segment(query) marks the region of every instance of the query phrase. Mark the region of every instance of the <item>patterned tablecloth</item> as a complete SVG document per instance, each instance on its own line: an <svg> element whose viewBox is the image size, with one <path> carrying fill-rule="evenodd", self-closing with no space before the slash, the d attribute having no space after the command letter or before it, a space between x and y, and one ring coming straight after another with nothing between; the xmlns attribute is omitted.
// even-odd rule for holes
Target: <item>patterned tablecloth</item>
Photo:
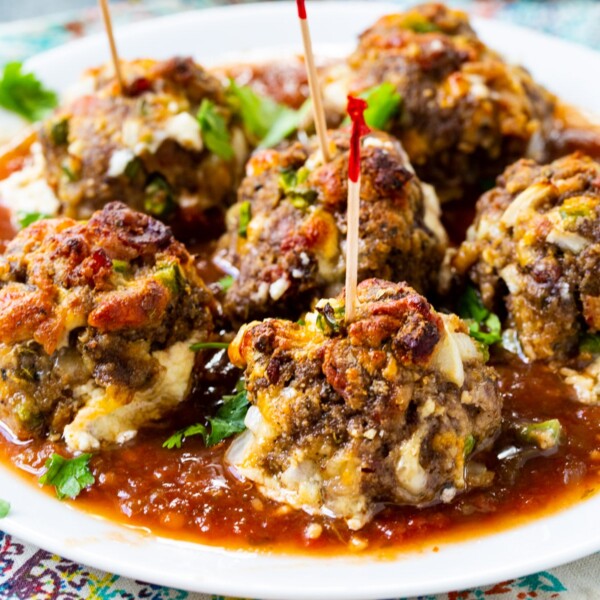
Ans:
<svg viewBox="0 0 600 600"><path fill-rule="evenodd" d="M136 599L163 600L187 599L194 600L227 600L222 597L196 594L132 580L85 567L31 546L0 531L0 599L38 600L103 599L132 600ZM489 0L452 0L452 5L470 10L475 14L493 17L531 27L600 49L600 3L593 0L520 1L504 2ZM600 598L600 553L563 567L486 587L434 596L423 596L418 600L532 600L583 600ZM50 17L0 24L0 65L9 60L22 60L35 53L98 30L102 26L97 9L89 9L75 13L64 13ZM189 9L219 4L211 0L146 0L133 3L114 4L113 9L114 19L119 24ZM404 6L410 2L396 2Z"/></svg>

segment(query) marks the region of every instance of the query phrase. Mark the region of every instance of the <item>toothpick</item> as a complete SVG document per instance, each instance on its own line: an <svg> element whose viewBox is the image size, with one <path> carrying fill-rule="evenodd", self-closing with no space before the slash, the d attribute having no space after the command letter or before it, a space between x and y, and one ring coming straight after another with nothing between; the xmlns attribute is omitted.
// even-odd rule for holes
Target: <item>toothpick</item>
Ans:
<svg viewBox="0 0 600 600"><path fill-rule="evenodd" d="M321 90L316 70L311 38L305 5L305 0L296 0L303 43L305 60L312 103L315 126L324 163L329 162L330 158L327 139L327 128Z"/></svg>
<svg viewBox="0 0 600 600"><path fill-rule="evenodd" d="M355 319L357 303L357 285L358 273L359 239L360 191L361 186L360 151L361 136L366 134L370 131L364 120L364 112L367 107L367 102L361 99L348 96L348 113L352 121L352 129L349 155L348 178L347 221L346 258L345 305L345 317L346 323L350 323Z"/></svg>
<svg viewBox="0 0 600 600"><path fill-rule="evenodd" d="M115 42L110 12L108 2L110 0L99 0L100 7L101 9L106 32L108 39L115 73L121 92L125 91L125 85L120 66L120 61Z"/></svg>

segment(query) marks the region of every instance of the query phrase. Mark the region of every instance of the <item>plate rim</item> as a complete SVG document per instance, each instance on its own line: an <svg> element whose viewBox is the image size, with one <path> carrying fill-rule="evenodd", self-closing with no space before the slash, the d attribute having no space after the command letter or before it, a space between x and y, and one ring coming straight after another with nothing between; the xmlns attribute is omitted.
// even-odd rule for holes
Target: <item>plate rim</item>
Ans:
<svg viewBox="0 0 600 600"><path fill-rule="evenodd" d="M517 568L513 565L499 565L482 573L459 573L442 580L401 586L401 581L369 582L366 588L332 587L332 583L313 589L282 589L264 582L262 586L244 581L183 578L179 572L157 573L152 565L120 564L121 558L107 553L103 555L91 547L66 544L60 536L33 529L20 522L21 509L13 506L13 512L0 522L0 529L16 537L76 562L135 579L141 579L170 587L206 593L259 597L265 600L298 600L324 598L331 600L376 599L398 595L432 594L484 585L554 567L583 557L600 549L600 526L589 539L544 553L541 557L534 554ZM283 561L293 570L294 564L311 563L301 569L311 568L313 563L325 568L336 567L341 563L368 568L382 563L371 556L354 557L349 555L333 558L289 555L277 556L267 555L249 550L233 550L153 536L143 544L156 545L159 553L174 547L191 549L191 553L208 553L233 564L256 560L276 566ZM227 13L252 15L288 10L294 2L262 2L253 4L235 5L198 9L124 25L116 28L117 37L153 31L159 26L172 27L183 18L227 18ZM136 529L93 516L67 504L59 504L4 465L0 465L0 488L11 490L20 498L37 498L55 509L49 512L64 517L77 515L72 521L79 523L82 519L124 532L125 538L146 540ZM486 546L490 540L509 538L519 531L547 532L566 519L568 525L573 513L594 516L600 507L600 494L591 498L549 515L493 533L487 533L480 540L472 536L464 541L448 542L452 547L467 546ZM600 66L600 54L589 48L517 25L470 16L476 29L490 27L529 36L533 40L542 39L568 51L595 57ZM103 34L97 34L56 47L26 60L27 67L37 71L49 62L60 60L69 52L85 51L104 42ZM400 10L404 7L384 2L352 1L345 2L345 9L349 11L368 5L374 14L379 10ZM108 548L118 547L126 553L133 542L126 539L108 544ZM333 8L335 2L321 2L311 7L311 13L316 14L328 7ZM104 548L107 542L101 539L99 548ZM388 564L400 563L404 559L398 558Z"/></svg>

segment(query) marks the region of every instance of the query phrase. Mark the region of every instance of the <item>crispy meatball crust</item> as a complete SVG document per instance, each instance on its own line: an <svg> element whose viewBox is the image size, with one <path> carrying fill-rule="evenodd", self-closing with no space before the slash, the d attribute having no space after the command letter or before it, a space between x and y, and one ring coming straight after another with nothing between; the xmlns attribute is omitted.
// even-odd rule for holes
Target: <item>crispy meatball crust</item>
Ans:
<svg viewBox="0 0 600 600"><path fill-rule="evenodd" d="M181 227L203 223L206 209L225 206L233 199L246 155L246 143L225 100L224 90L218 80L188 58L176 58L163 61L139 60L122 63L128 87L122 94L113 75L104 67L91 71L83 81L92 82L93 90L73 100L44 123L40 136L47 167L47 179L60 201L62 214L74 218L86 218L115 198L124 198L131 207ZM203 100L211 101L228 126L237 155L226 159L209 151L203 141L196 113Z"/></svg>
<svg viewBox="0 0 600 600"><path fill-rule="evenodd" d="M230 347L230 359L245 372L249 400L252 404L247 420L249 430L235 442L226 457L241 474L257 482L266 495L313 512L344 518L354 530L365 524L383 502L422 506L439 501L450 501L456 493L466 489L465 466L472 455L470 450L488 445L499 429L501 404L494 371L485 365L482 354L468 335L465 324L453 315L440 315L410 286L371 279L359 284L357 319L346 327L343 321L343 297L317 303L317 312L308 314L304 325L271 318L245 326Z"/></svg>
<svg viewBox="0 0 600 600"><path fill-rule="evenodd" d="M60 434L85 404L88 396L86 386L92 385L96 394L118 389L133 402L135 393L150 390L165 373L160 361L161 354L188 340L203 340L212 332L212 297L196 271L192 258L164 224L114 201L83 223L66 218L39 221L20 232L0 258L0 415L18 435Z"/></svg>
<svg viewBox="0 0 600 600"><path fill-rule="evenodd" d="M310 307L311 301L327 293L337 293L344 280L349 132L343 131L330 132L332 160L324 165L313 141L308 147L299 142L277 149L258 152L251 158L235 204L228 215L227 232L220 242L221 251L218 257L240 272L227 294L224 304L226 314L236 323L266 316L296 316ZM421 292L434 287L446 242L446 234L438 219L437 199L429 186L424 186L414 174L400 145L387 134L370 134L362 143L359 280L375 276L396 280L405 279Z"/></svg>
<svg viewBox="0 0 600 600"><path fill-rule="evenodd" d="M524 68L509 65L481 42L471 27L466 14L435 3L427 3L404 12L383 17L361 35L357 49L350 57L346 68L335 67L326 78L326 97L342 111L345 94L337 94L340 89L356 94L388 81L396 87L402 98L400 110L389 130L400 139L421 178L435 186L442 201L461 197L466 188L480 186L483 179L497 176L507 164L532 152L534 158L543 158L544 142L551 127L555 98L536 83Z"/></svg>

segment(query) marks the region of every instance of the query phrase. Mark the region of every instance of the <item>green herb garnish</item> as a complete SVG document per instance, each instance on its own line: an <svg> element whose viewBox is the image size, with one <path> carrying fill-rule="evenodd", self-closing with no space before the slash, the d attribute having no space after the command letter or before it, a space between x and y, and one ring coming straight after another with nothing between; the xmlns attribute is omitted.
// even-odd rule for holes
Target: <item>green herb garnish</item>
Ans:
<svg viewBox="0 0 600 600"><path fill-rule="evenodd" d="M140 172L143 168L143 164L140 158L136 157L128 162L125 168L124 173L127 178L131 180L135 178Z"/></svg>
<svg viewBox="0 0 600 600"><path fill-rule="evenodd" d="M306 101L298 111L278 103L270 98L259 95L248 86L238 86L232 79L227 92L229 102L235 112L240 115L246 132L261 147L272 147L294 132L311 107Z"/></svg>
<svg viewBox="0 0 600 600"><path fill-rule="evenodd" d="M33 223L45 219L52 218L52 215L36 212L26 213L28 212L17 211L16 216L20 229L24 229Z"/></svg>
<svg viewBox="0 0 600 600"><path fill-rule="evenodd" d="M244 431L246 427L244 422L249 406L244 381L240 380L236 386L236 394L223 396L223 403L213 418L207 418L208 426L197 423L175 433L163 443L163 447L170 449L181 447L186 438L197 435L201 435L206 446L210 447L235 434Z"/></svg>
<svg viewBox="0 0 600 600"><path fill-rule="evenodd" d="M4 518L9 514L11 505L8 501L1 499L0 500L0 519Z"/></svg>
<svg viewBox="0 0 600 600"><path fill-rule="evenodd" d="M238 232L240 237L245 238L247 237L248 226L251 220L251 205L250 201L245 201L241 203L239 210L239 217Z"/></svg>
<svg viewBox="0 0 600 600"><path fill-rule="evenodd" d="M167 216L175 207L175 203L172 189L166 180L162 176L154 175L145 190L144 210L151 215L159 218Z"/></svg>
<svg viewBox="0 0 600 600"><path fill-rule="evenodd" d="M368 126L374 129L381 130L385 130L389 125L391 120L398 112L402 101L402 97L398 92L394 85L389 82L385 82L364 92L359 96L367 101L368 107L364 114L365 120Z"/></svg>
<svg viewBox="0 0 600 600"><path fill-rule="evenodd" d="M468 435L465 440L464 445L464 454L465 458L469 456L473 451L474 450L476 441L474 436L472 435Z"/></svg>
<svg viewBox="0 0 600 600"><path fill-rule="evenodd" d="M225 349L229 347L229 343L219 342L200 342L189 345L189 349L195 352L206 349Z"/></svg>
<svg viewBox="0 0 600 600"><path fill-rule="evenodd" d="M502 341L501 326L500 320L498 316L487 309L483 303L477 291L473 287L469 286L465 291L458 304L458 313L466 322L468 326L470 335L476 340L488 346Z"/></svg>
<svg viewBox="0 0 600 600"><path fill-rule="evenodd" d="M61 165L61 170L66 177L69 182L73 182L77 181L78 178L76 174L68 165L64 164Z"/></svg>
<svg viewBox="0 0 600 600"><path fill-rule="evenodd" d="M278 181L279 187L294 206L299 209L306 209L317 198L317 192L313 189L306 186L305 184L311 172L305 166L296 171L289 169L281 171Z"/></svg>
<svg viewBox="0 0 600 600"><path fill-rule="evenodd" d="M298 129L300 125L305 119L311 109L311 101L307 99L298 110L289 109L288 107L283 106L280 114L272 124L268 132L261 141L259 147L264 148L272 147L288 137Z"/></svg>
<svg viewBox="0 0 600 600"><path fill-rule="evenodd" d="M0 79L0 106L19 115L32 122L43 118L46 113L57 106L58 98L56 93L44 87L42 83L31 73L23 73L21 62L10 62L5 64Z"/></svg>
<svg viewBox="0 0 600 600"><path fill-rule="evenodd" d="M236 393L232 395L227 395L223 397L223 404L218 410L214 418L209 418L208 421L211 426L211 430L206 440L206 446L212 446L229 437L246 429L244 421L249 407L249 403L244 381L240 380L236 386Z"/></svg>
<svg viewBox="0 0 600 600"><path fill-rule="evenodd" d="M234 280L233 276L229 275L228 275L218 280L217 284L218 284L222 291L227 291L233 284Z"/></svg>
<svg viewBox="0 0 600 600"><path fill-rule="evenodd" d="M112 262L112 267L115 272L123 274L128 272L129 270L129 263L126 261L117 259L113 259Z"/></svg>
<svg viewBox="0 0 600 600"><path fill-rule="evenodd" d="M54 145L57 146L65 145L68 141L69 127L69 122L67 118L63 118L51 125L50 136Z"/></svg>
<svg viewBox="0 0 600 600"><path fill-rule="evenodd" d="M46 472L39 478L39 483L46 485L51 485L55 487L57 497L61 500L67 497L72 499L76 498L83 489L92 485L96 481L89 468L89 462L92 454L84 454L72 459L67 459L55 453L45 462Z"/></svg>
<svg viewBox="0 0 600 600"><path fill-rule="evenodd" d="M166 449L181 448L182 445L185 439L197 435L202 435L204 439L206 436L206 427L201 424L195 424L178 431L168 438L162 445Z"/></svg>
<svg viewBox="0 0 600 600"><path fill-rule="evenodd" d="M222 115L217 111L215 103L208 99L204 99L201 104L197 114L197 119L199 123L202 134L202 138L207 148L213 153L226 160L233 158L234 154L226 122Z"/></svg>
<svg viewBox="0 0 600 600"><path fill-rule="evenodd" d="M407 15L402 23L402 27L403 27L417 33L429 33L438 31L442 31L437 25L428 20L421 14L414 12Z"/></svg>
<svg viewBox="0 0 600 600"><path fill-rule="evenodd" d="M154 276L159 281L166 287L168 288L171 293L176 294L182 290L184 286L184 278L179 265L166 263L167 264L159 264Z"/></svg>
<svg viewBox="0 0 600 600"><path fill-rule="evenodd" d="M596 334L586 333L581 339L579 349L580 347L580 352L585 352L593 354L600 354L600 334Z"/></svg>
<svg viewBox="0 0 600 600"><path fill-rule="evenodd" d="M554 448L559 444L563 433L562 426L558 419L552 419L542 422L522 424L517 426L517 433L520 439L525 443L534 445L542 450L546 450Z"/></svg>
<svg viewBox="0 0 600 600"><path fill-rule="evenodd" d="M326 336L339 333L343 324L345 316L345 306L334 308L328 302L322 307L317 307L316 309L319 314L317 315L316 324Z"/></svg>

